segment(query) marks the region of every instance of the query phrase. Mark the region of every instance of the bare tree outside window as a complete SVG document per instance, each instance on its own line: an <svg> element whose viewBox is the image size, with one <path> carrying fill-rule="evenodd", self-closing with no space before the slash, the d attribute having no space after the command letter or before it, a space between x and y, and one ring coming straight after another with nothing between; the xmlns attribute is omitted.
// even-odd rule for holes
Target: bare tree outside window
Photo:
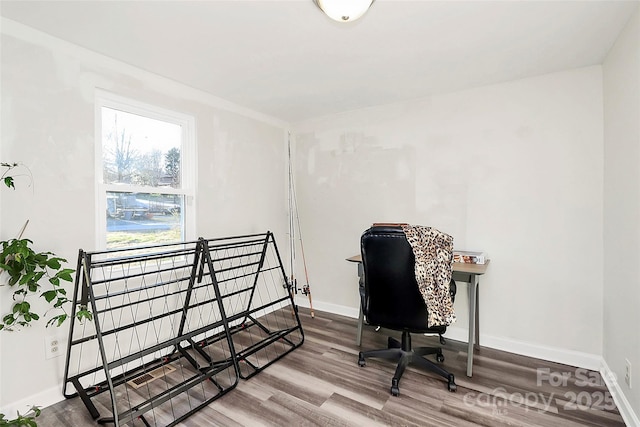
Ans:
<svg viewBox="0 0 640 427"><path fill-rule="evenodd" d="M107 248L178 241L183 240L185 197L181 187L181 171L182 125L104 106L102 106L102 157L106 207L106 228Z"/></svg>
<svg viewBox="0 0 640 427"><path fill-rule="evenodd" d="M114 115L112 124L106 134L106 138L103 141L104 178L106 182L130 183L131 179L133 166L137 159L137 152L132 146L132 135L123 126L118 124L118 115Z"/></svg>
<svg viewBox="0 0 640 427"><path fill-rule="evenodd" d="M155 186L153 187L160 186L164 175L164 170L162 166L162 152L157 149L153 149L152 151L139 156L136 162L136 174L134 178L134 183L138 185Z"/></svg>

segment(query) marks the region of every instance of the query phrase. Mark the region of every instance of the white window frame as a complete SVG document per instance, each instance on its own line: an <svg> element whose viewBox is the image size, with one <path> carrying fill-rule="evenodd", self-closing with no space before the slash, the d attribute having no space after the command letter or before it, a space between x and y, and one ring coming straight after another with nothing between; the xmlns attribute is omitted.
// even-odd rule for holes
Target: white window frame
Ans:
<svg viewBox="0 0 640 427"><path fill-rule="evenodd" d="M196 208L195 193L197 170L196 157L197 159L196 129L194 117L131 99L102 90L96 89L95 94L95 166L96 198L96 250L106 250L107 239L106 222L106 213L107 192L129 192L175 194L184 196L183 233L183 240L188 241L196 239ZM160 188L148 186L113 184L105 184L104 179L104 168L102 156L103 143L102 138L102 107L110 108L179 125L182 129L180 157L181 188Z"/></svg>

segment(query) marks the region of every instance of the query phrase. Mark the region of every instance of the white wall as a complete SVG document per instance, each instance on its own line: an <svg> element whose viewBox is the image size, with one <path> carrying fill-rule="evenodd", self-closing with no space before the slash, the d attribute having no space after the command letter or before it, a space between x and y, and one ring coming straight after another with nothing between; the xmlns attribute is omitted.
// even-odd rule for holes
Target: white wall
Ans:
<svg viewBox="0 0 640 427"><path fill-rule="evenodd" d="M481 331L484 344L512 344L507 350L522 348L558 356L585 360L602 354L619 379L623 377L623 356L634 364L634 384L640 384L638 309L640 301L638 257L640 244L639 110L638 95L638 12L604 64L604 126L603 115L602 69L597 66L332 116L298 124L295 129L298 202L315 306L357 313L356 269L343 259L358 252L359 234L373 221L402 221L435 226L454 235L457 248L486 250L493 261L481 284ZM34 173L34 187L17 191L0 191L0 239L12 238L27 217L31 220L27 235L43 249L52 250L73 262L78 248L94 248L93 91L95 87L196 116L198 139L198 236L226 235L272 229L284 253L286 230L286 177L285 124L83 50L2 19L0 161L23 161ZM58 398L64 358L45 360L43 336L64 333L39 326L13 334L0 334L0 409L13 409L13 403L46 405ZM466 328L466 298L462 291L457 299L458 328ZM638 414L638 386L630 390L620 387ZM2 289L3 308L8 293Z"/></svg>
<svg viewBox="0 0 640 427"><path fill-rule="evenodd" d="M636 414L635 423L640 426L640 343L640 243L640 9L633 16L609 53L603 65L604 91L604 273L604 359L617 379L617 384ZM632 363L632 389L625 382L625 358Z"/></svg>
<svg viewBox="0 0 640 427"><path fill-rule="evenodd" d="M17 179L17 191L0 191L0 239L13 238L26 219L31 219L25 237L32 239L39 250L50 250L68 259L74 268L78 249L95 249L94 138L94 89L98 87L140 101L194 116L196 120L198 145L197 234L206 238L272 230L281 243L286 242L287 222L285 125L281 122L241 108L183 86L72 46L3 19L1 46L2 127L0 137L2 161L21 161L33 172L33 187L27 188L28 180ZM16 333L0 333L0 407L13 416L16 403L23 412L28 404L47 405L59 398L65 357L45 360L44 337L55 333L66 339L66 330L45 329L42 324ZM1 289L2 312L10 308L8 290Z"/></svg>
<svg viewBox="0 0 640 427"><path fill-rule="evenodd" d="M359 236L372 222L391 221L434 226L454 236L455 248L487 251L492 262L480 285L481 342L514 351L527 347L529 353L575 364L597 364L602 351L602 248L603 134L601 66L594 66L408 102L345 113L295 125L297 190L315 305L343 308L343 312L357 312L356 267L343 260L359 252ZM458 320L456 327L467 329L467 295L461 286L456 305Z"/></svg>

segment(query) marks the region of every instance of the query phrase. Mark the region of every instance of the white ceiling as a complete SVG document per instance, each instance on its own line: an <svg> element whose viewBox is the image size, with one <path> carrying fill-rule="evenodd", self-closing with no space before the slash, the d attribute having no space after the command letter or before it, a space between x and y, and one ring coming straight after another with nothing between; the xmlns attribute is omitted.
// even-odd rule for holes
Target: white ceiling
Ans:
<svg viewBox="0 0 640 427"><path fill-rule="evenodd" d="M293 122L324 115L551 72L601 63L639 1L425 1L377 0L363 18L352 23L337 23L324 16L311 0L159 1L13 1L1 0L0 15L57 37L283 120Z"/></svg>

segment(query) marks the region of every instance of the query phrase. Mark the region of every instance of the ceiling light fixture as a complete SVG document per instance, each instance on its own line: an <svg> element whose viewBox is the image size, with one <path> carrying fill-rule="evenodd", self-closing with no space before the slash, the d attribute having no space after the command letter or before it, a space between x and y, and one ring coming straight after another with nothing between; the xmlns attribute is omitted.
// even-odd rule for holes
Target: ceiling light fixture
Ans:
<svg viewBox="0 0 640 427"><path fill-rule="evenodd" d="M341 22L350 22L359 18L367 12L374 0L313 0L314 3L328 16L332 19Z"/></svg>

